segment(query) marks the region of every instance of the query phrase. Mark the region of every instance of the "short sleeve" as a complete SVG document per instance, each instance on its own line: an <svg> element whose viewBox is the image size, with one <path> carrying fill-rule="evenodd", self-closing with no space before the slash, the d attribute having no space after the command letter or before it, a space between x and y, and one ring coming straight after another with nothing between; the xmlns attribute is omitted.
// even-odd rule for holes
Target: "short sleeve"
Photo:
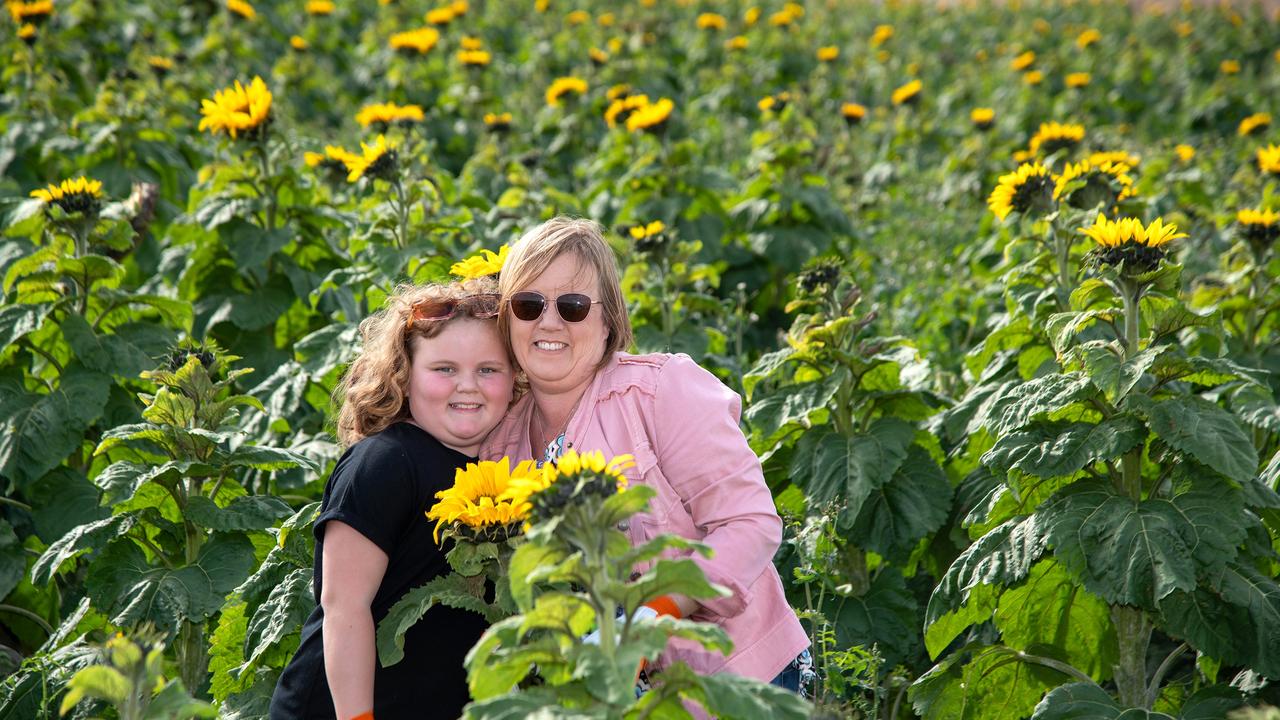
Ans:
<svg viewBox="0 0 1280 720"><path fill-rule="evenodd" d="M324 507L313 525L316 538L322 541L324 525L331 520L341 521L369 539L390 556L403 530L414 518L415 511L421 505L412 477L411 461L402 445L383 436L375 436L359 442L339 461L330 478Z"/></svg>

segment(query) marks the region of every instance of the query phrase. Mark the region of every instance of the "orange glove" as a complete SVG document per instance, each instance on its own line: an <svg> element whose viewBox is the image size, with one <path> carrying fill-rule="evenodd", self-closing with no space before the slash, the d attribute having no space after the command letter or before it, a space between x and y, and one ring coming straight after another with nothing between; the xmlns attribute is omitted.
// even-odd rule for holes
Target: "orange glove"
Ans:
<svg viewBox="0 0 1280 720"><path fill-rule="evenodd" d="M352 720L374 720L374 715L372 710L360 714L350 719Z"/></svg>
<svg viewBox="0 0 1280 720"><path fill-rule="evenodd" d="M654 599L643 605L656 612L658 616L666 615L679 619L683 617L676 603L670 596L665 595ZM640 673L644 670L647 665L647 661L642 660L636 672L636 681L638 682Z"/></svg>

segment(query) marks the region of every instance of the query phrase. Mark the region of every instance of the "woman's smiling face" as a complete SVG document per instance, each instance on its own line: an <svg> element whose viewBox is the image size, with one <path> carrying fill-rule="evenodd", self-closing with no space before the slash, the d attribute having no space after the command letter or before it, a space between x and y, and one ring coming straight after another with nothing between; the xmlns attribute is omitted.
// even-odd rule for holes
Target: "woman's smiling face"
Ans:
<svg viewBox="0 0 1280 720"><path fill-rule="evenodd" d="M590 383L603 356L608 335L601 304L592 304L585 320L578 322L566 322L555 307L555 298L568 293L580 293L597 302L600 298L597 275L589 264L568 252L558 257L522 291L537 292L545 298L546 304L540 317L529 321L510 316L511 342L517 361L528 377L531 389L537 393L556 394L582 391ZM509 305L504 311L511 313Z"/></svg>

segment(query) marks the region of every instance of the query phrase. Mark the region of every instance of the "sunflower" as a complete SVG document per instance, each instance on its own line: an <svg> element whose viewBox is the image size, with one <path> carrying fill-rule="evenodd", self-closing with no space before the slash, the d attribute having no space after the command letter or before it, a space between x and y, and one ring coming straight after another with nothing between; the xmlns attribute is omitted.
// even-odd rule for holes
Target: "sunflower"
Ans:
<svg viewBox="0 0 1280 720"><path fill-rule="evenodd" d="M157 78L163 79L173 68L174 64L172 59L167 57L151 55L147 59L148 65Z"/></svg>
<svg viewBox="0 0 1280 720"><path fill-rule="evenodd" d="M1125 151L1099 151L1090 153L1087 158L1087 161L1096 165L1106 162L1119 163L1124 163L1132 168L1138 166L1141 161L1140 157L1129 153Z"/></svg>
<svg viewBox="0 0 1280 720"><path fill-rule="evenodd" d="M1231 59L1227 59L1220 62L1219 71L1225 75L1231 75L1238 74L1241 69L1240 63L1238 61Z"/></svg>
<svg viewBox="0 0 1280 720"><path fill-rule="evenodd" d="M1000 220L1004 220L1011 212L1025 213L1031 210L1043 211L1052 206L1054 179L1047 168L1039 163L1024 163L1013 172L1000 177L988 200L988 205L991 210Z"/></svg>
<svg viewBox="0 0 1280 720"><path fill-rule="evenodd" d="M310 45L306 39L298 35L293 35L290 39L290 45L293 50L301 52L309 49Z"/></svg>
<svg viewBox="0 0 1280 720"><path fill-rule="evenodd" d="M479 50L483 49L483 42L478 38L467 36L463 36L460 40L460 47L464 50Z"/></svg>
<svg viewBox="0 0 1280 720"><path fill-rule="evenodd" d="M892 25L882 24L876 27L870 40L870 47L877 48L889 40L894 36L894 28Z"/></svg>
<svg viewBox="0 0 1280 720"><path fill-rule="evenodd" d="M1261 259L1280 236L1280 213L1269 209L1243 209L1237 212L1237 220L1239 232L1252 248L1257 258Z"/></svg>
<svg viewBox="0 0 1280 720"><path fill-rule="evenodd" d="M635 132L639 131L660 132L674 109L674 102L668 98L661 98L655 103L646 105L632 112L626 119L626 127L628 131Z"/></svg>
<svg viewBox="0 0 1280 720"><path fill-rule="evenodd" d="M548 106L559 106L561 98L568 93L573 93L579 95L585 94L589 88L586 81L577 77L567 76L558 78L545 90L545 100Z"/></svg>
<svg viewBox="0 0 1280 720"><path fill-rule="evenodd" d="M744 50L749 47L749 40L745 36L739 35L726 41L725 45L727 49L737 51Z"/></svg>
<svg viewBox="0 0 1280 720"><path fill-rule="evenodd" d="M201 105L201 113L203 117L198 126L199 131L209 130L212 135L222 131L236 139L242 131L246 133L246 138L261 138L269 126L271 117L272 95L261 78L256 75L247 87L237 80L233 86L216 92L213 99L203 99Z"/></svg>
<svg viewBox="0 0 1280 720"><path fill-rule="evenodd" d="M798 17L788 10L784 9L770 15L768 21L771 26L778 27L787 27L794 23Z"/></svg>
<svg viewBox="0 0 1280 720"><path fill-rule="evenodd" d="M1090 209L1103 202L1108 208L1115 203L1134 195L1132 178L1129 174L1130 166L1124 163L1105 160L1097 163L1085 160L1078 163L1068 163L1057 179L1053 193L1053 199L1066 202L1073 207L1081 209ZM1068 191L1068 185L1082 181L1084 185Z"/></svg>
<svg viewBox="0 0 1280 720"><path fill-rule="evenodd" d="M970 119L976 129L983 130L989 129L994 125L995 115L994 109L987 107L974 108L970 113Z"/></svg>
<svg viewBox="0 0 1280 720"><path fill-rule="evenodd" d="M847 102L842 104L841 109L841 114L847 125L851 126L859 124L866 117L867 109L862 105L857 103Z"/></svg>
<svg viewBox="0 0 1280 720"><path fill-rule="evenodd" d="M1087 72L1073 72L1065 76L1065 83L1068 88L1078 89L1086 87L1091 83L1091 74Z"/></svg>
<svg viewBox="0 0 1280 720"><path fill-rule="evenodd" d="M832 62L839 57L839 48L836 46L826 46L818 48L816 52L817 59L821 62Z"/></svg>
<svg viewBox="0 0 1280 720"><path fill-rule="evenodd" d="M1194 30L1194 26L1189 22L1181 21L1174 24L1174 32L1180 37L1185 38L1191 35Z"/></svg>
<svg viewBox="0 0 1280 720"><path fill-rule="evenodd" d="M1042 72L1038 70L1031 70L1023 74L1023 80L1025 84L1033 86L1039 84L1043 81L1044 77Z"/></svg>
<svg viewBox="0 0 1280 720"><path fill-rule="evenodd" d="M366 176L373 178L388 179L393 178L396 170L397 153L387 145L385 135L379 134L372 145L361 142L362 151L360 155L351 154L343 159L348 171L347 179L350 184Z"/></svg>
<svg viewBox="0 0 1280 720"><path fill-rule="evenodd" d="M616 17L614 13L610 12L604 12L597 19L597 23L602 27L613 27L616 23Z"/></svg>
<svg viewBox="0 0 1280 720"><path fill-rule="evenodd" d="M19 26L17 30L17 37L29 46L33 46L37 38L37 29L35 25L31 23L26 23Z"/></svg>
<svg viewBox="0 0 1280 720"><path fill-rule="evenodd" d="M497 253L487 249L482 249L480 253L453 264L450 269L450 274L466 279L471 279L498 275L504 267L510 250L509 245L503 244Z"/></svg>
<svg viewBox="0 0 1280 720"><path fill-rule="evenodd" d="M581 453L570 449L554 463L546 463L539 472L530 472L520 475L512 474L506 490L496 500L509 502L518 513L525 513L532 520L545 520L578 502L595 498L606 498L624 490L629 483L621 471L634 465L634 458L630 455L618 456L606 461L601 451Z"/></svg>
<svg viewBox="0 0 1280 720"><path fill-rule="evenodd" d="M1266 147L1257 149L1256 160L1258 167L1261 172L1275 175L1280 175L1280 145L1270 144Z"/></svg>
<svg viewBox="0 0 1280 720"><path fill-rule="evenodd" d="M431 50L438 42L440 37L439 31L433 28L426 27L415 30L393 34L388 42L392 49L407 54L424 54Z"/></svg>
<svg viewBox="0 0 1280 720"><path fill-rule="evenodd" d="M81 177L62 180L58 185L50 184L45 188L32 191L29 195L46 203L56 205L69 214L82 213L87 216L96 216L100 209L103 196L101 181Z"/></svg>
<svg viewBox="0 0 1280 720"><path fill-rule="evenodd" d="M621 83L611 86L606 92L606 99L611 102L627 96L631 93L632 86L626 83Z"/></svg>
<svg viewBox="0 0 1280 720"><path fill-rule="evenodd" d="M327 16L332 14L335 9L335 4L330 0L308 0L305 6L305 11L308 15L319 16Z"/></svg>
<svg viewBox="0 0 1280 720"><path fill-rule="evenodd" d="M571 27L588 23L590 21L591 17L589 13L583 10L576 10L569 13L565 19L567 25Z"/></svg>
<svg viewBox="0 0 1280 720"><path fill-rule="evenodd" d="M1175 225L1165 224L1158 218L1145 227L1138 218L1127 217L1114 221L1109 220L1101 212L1091 227L1077 229L1083 234L1093 239L1099 245L1089 253L1089 262L1098 267L1120 267L1132 273L1145 273L1155 269L1168 253L1167 244L1173 240L1186 237L1186 233L1178 233Z"/></svg>
<svg viewBox="0 0 1280 720"><path fill-rule="evenodd" d="M609 61L609 55L604 51L597 47L592 46L588 51L588 56L590 60L595 67L603 67Z"/></svg>
<svg viewBox="0 0 1280 720"><path fill-rule="evenodd" d="M628 232L634 243L635 250L641 254L652 254L659 251L665 246L667 238L665 234L666 226L661 220L655 220L645 224L639 224L631 227Z"/></svg>
<svg viewBox="0 0 1280 720"><path fill-rule="evenodd" d="M256 10L250 3L243 0L227 0L226 6L229 11L245 19L250 20L256 19Z"/></svg>
<svg viewBox="0 0 1280 720"><path fill-rule="evenodd" d="M23 37L21 28L26 25L38 25L48 19L54 11L54 5L52 0L39 0L35 2L22 2L11 0L5 3L14 23L19 26L19 37Z"/></svg>
<svg viewBox="0 0 1280 720"><path fill-rule="evenodd" d="M649 96L642 94L627 95L614 100L605 111L604 118L608 128L615 128L619 122L625 122L631 113L649 104Z"/></svg>
<svg viewBox="0 0 1280 720"><path fill-rule="evenodd" d="M469 10L469 3L465 0L454 0L449 6L452 10L456 18L457 17L461 17L467 14Z"/></svg>
<svg viewBox="0 0 1280 720"><path fill-rule="evenodd" d="M384 127L397 122L405 123L420 122L425 119L424 109L420 106L415 104L401 106L394 103L375 103L363 107L356 115L355 119L363 127L368 127L375 124Z"/></svg>
<svg viewBox="0 0 1280 720"><path fill-rule="evenodd" d="M744 24L748 27L753 27L759 20L763 11L758 7L751 7L744 12Z"/></svg>
<svg viewBox="0 0 1280 720"><path fill-rule="evenodd" d="M445 6L428 11L423 18L429 25L436 26L442 26L447 25L455 19L457 15L452 6Z"/></svg>
<svg viewBox="0 0 1280 720"><path fill-rule="evenodd" d="M1023 71L1029 68L1036 61L1036 52L1028 50L1011 59L1010 65L1014 71Z"/></svg>
<svg viewBox="0 0 1280 720"><path fill-rule="evenodd" d="M512 113L507 112L501 113L487 113L483 119L487 129L491 132L498 133L509 131L511 127L513 119Z"/></svg>
<svg viewBox="0 0 1280 720"><path fill-rule="evenodd" d="M790 92L784 91L773 95L767 96L758 101L757 105L761 112L773 111L779 114L791 100Z"/></svg>
<svg viewBox="0 0 1280 720"><path fill-rule="evenodd" d="M1074 124L1064 124L1054 121L1040 124L1038 131L1031 138L1029 145L1029 153L1034 157L1051 154L1061 149L1073 147L1083 140L1086 131L1082 125Z"/></svg>
<svg viewBox="0 0 1280 720"><path fill-rule="evenodd" d="M918 101L922 88L922 82L918 79L909 82L894 90L891 98L894 105L912 104Z"/></svg>
<svg viewBox="0 0 1280 720"><path fill-rule="evenodd" d="M1188 163L1195 157L1196 151L1194 147L1186 144L1179 144L1175 146L1175 152L1180 161L1184 163ZM1278 166L1278 170L1280 170L1280 166Z"/></svg>
<svg viewBox="0 0 1280 720"><path fill-rule="evenodd" d="M458 50L457 57L458 61L464 66L469 67L484 67L490 64L491 60L491 55L488 51L480 50L464 50Z"/></svg>
<svg viewBox="0 0 1280 720"><path fill-rule="evenodd" d="M1271 124L1272 118L1269 113L1261 112L1263 113L1256 113L1245 118L1241 121L1237 129L1238 135L1242 137L1251 135L1258 130L1266 128Z"/></svg>
<svg viewBox="0 0 1280 720"><path fill-rule="evenodd" d="M1101 34L1097 29L1090 28L1081 32L1077 37L1075 41L1077 47L1083 50L1086 49L1101 39Z"/></svg>
<svg viewBox="0 0 1280 720"><path fill-rule="evenodd" d="M727 21L725 17L717 13L707 12L699 14L696 20L696 27L701 30L724 30L727 25Z"/></svg>
<svg viewBox="0 0 1280 720"><path fill-rule="evenodd" d="M457 469L453 487L436 493L437 502L426 512L427 519L436 521L434 536L437 543L441 543L441 529L445 530L445 537L453 535L473 540L502 541L517 533L528 513L527 503L506 498L515 482L544 475L532 460L524 461L511 470L509 458L504 458L498 461L482 461Z"/></svg>

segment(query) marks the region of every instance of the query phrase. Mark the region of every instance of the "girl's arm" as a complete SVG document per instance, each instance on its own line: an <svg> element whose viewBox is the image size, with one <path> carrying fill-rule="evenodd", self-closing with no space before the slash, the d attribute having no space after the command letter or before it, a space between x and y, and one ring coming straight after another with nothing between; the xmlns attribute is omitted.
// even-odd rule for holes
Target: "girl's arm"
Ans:
<svg viewBox="0 0 1280 720"><path fill-rule="evenodd" d="M345 523L332 519L326 524L322 552L322 572L323 642L325 669L338 720L348 720L373 709L374 670L376 661L375 628L371 611L371 604L389 563L387 554L373 542Z"/></svg>

